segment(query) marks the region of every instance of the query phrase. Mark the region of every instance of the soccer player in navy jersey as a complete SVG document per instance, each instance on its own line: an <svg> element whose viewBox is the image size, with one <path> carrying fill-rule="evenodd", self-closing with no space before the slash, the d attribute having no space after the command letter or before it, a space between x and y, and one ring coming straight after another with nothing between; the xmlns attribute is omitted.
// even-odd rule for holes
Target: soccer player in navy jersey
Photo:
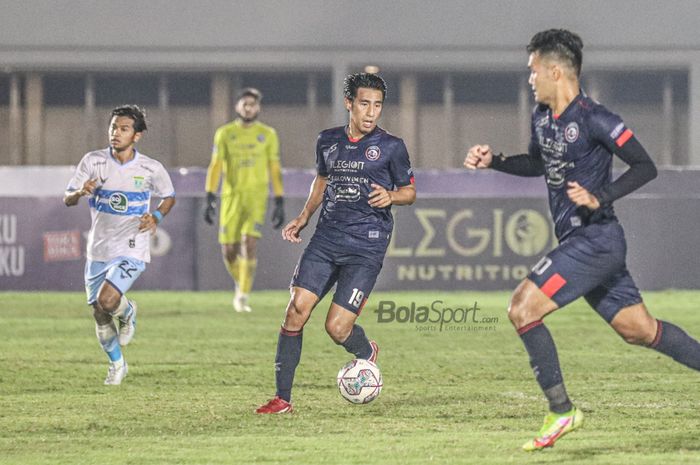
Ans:
<svg viewBox="0 0 700 465"><path fill-rule="evenodd" d="M338 284L324 326L331 339L357 358L376 361L378 350L376 343L369 341L361 327L355 323L377 279L393 228L392 205L411 205L416 197L409 157L403 141L378 127L377 123L381 115L386 94L386 83L376 74L357 73L346 77L344 89L345 105L349 113L348 125L321 131L316 146L316 176L302 212L282 229L283 238L293 243L301 243L300 234L316 210L322 207L316 229L298 263L291 282L291 296L280 332L275 363L277 392L274 398L255 411L261 414L292 412L291 392L295 370L300 360L302 345L302 331L315 306L333 286Z"/></svg>
<svg viewBox="0 0 700 465"><path fill-rule="evenodd" d="M536 33L528 44L530 81L537 104L532 116L532 130L528 153L515 155L494 154L488 145L476 145L470 148L464 164L467 169L489 168L520 176L545 176L551 212L559 245L539 261L513 293L509 307L509 317L525 345L536 378L549 403L550 410L541 429L522 449L530 451L553 446L558 438L582 425L583 413L571 403L566 391L554 341L542 320L545 316L582 296L626 342L652 348L693 369L700 370L700 344L675 325L655 319L649 313L625 264L626 244L623 230L614 213L612 203L655 178L657 171L647 152L621 118L585 95L579 84L583 45L579 36L567 30L555 29ZM613 182L611 169L613 153L630 167Z"/></svg>

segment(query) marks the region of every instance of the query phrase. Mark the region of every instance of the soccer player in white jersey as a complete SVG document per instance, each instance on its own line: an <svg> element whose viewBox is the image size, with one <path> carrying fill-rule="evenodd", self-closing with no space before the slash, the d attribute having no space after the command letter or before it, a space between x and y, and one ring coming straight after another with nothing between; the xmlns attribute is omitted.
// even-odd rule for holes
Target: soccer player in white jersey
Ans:
<svg viewBox="0 0 700 465"><path fill-rule="evenodd" d="M85 286L88 304L93 307L98 341L110 359L110 365L104 384L119 385L129 369L120 349L130 342L135 331L137 305L124 296L150 261L149 237L175 204L175 193L171 179L161 163L136 151L135 146L147 128L143 110L133 104L112 109L108 132L110 144L108 148L87 153L82 159L66 189L64 203L68 206L76 205L83 196L88 197L92 223L88 238L85 272ZM155 210L149 213L151 193L162 199ZM119 327L114 322L116 316Z"/></svg>

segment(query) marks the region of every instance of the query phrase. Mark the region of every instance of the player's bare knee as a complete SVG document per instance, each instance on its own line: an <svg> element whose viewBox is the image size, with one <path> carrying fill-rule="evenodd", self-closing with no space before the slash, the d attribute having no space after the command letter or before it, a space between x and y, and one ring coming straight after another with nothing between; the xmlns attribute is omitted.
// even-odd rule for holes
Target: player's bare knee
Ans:
<svg viewBox="0 0 700 465"><path fill-rule="evenodd" d="M103 325L108 324L112 321L112 316L107 312L96 302L93 306L93 315L95 320L99 325Z"/></svg>
<svg viewBox="0 0 700 465"><path fill-rule="evenodd" d="M226 262L231 263L235 262L237 258L237 253L238 252L233 249L229 248L223 248L222 251L224 259Z"/></svg>
<svg viewBox="0 0 700 465"><path fill-rule="evenodd" d="M240 253L240 244L223 244L221 248L223 258L226 262L231 263L235 262L237 258Z"/></svg>
<svg viewBox="0 0 700 465"><path fill-rule="evenodd" d="M508 317L514 327L519 328L528 324L533 321L529 307L520 294L516 291L513 295L509 304L508 311Z"/></svg>
<svg viewBox="0 0 700 465"><path fill-rule="evenodd" d="M305 308L299 300L293 297L289 303L286 310L284 327L288 330L293 331L300 330L304 325L308 317L309 310Z"/></svg>
<svg viewBox="0 0 700 465"><path fill-rule="evenodd" d="M98 297L97 302L101 309L106 313L110 314L116 310L119 304L121 299L121 295L117 294L109 293L101 293Z"/></svg>

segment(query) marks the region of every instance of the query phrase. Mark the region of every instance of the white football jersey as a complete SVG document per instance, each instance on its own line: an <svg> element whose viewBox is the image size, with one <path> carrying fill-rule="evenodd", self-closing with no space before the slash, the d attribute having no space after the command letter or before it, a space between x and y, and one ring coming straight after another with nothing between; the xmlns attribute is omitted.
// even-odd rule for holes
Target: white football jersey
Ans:
<svg viewBox="0 0 700 465"><path fill-rule="evenodd" d="M146 262L150 262L150 233L138 231L141 216L149 211L151 194L161 198L175 196L173 185L169 175L161 163L143 154L136 152L132 160L123 165L113 158L110 148L88 153L83 157L67 187L68 191L80 190L86 181L93 179L97 180L96 192L89 199L92 222L87 245L87 259L94 261L108 261L121 256L131 257Z"/></svg>

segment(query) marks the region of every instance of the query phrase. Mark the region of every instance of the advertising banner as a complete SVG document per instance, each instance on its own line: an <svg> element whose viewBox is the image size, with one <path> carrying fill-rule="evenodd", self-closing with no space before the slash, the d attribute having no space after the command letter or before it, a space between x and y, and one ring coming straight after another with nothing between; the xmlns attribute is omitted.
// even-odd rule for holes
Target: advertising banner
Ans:
<svg viewBox="0 0 700 465"><path fill-rule="evenodd" d="M546 200L542 198L430 198L418 200L413 206L394 208L395 228L376 289L404 289L485 290L512 289L539 259L556 245ZM83 290L83 273L87 232L90 225L90 215L86 203L68 209L58 198L0 198L0 290ZM628 245L628 268L642 289L695 288L700 287L700 263L697 259L697 220L700 216L700 203L696 199L662 198L652 199L630 198L616 204L618 214L626 230ZM176 289L189 290L232 289L231 280L223 265L216 227L205 224L202 219L203 198L178 198L176 206L152 238L152 261L137 282L134 289ZM292 244L282 241L279 231L266 224L258 248L258 271L255 289L282 289L287 287L297 261L317 223L315 218L302 234L303 244ZM288 218L302 209L304 199L288 199L286 207Z"/></svg>

